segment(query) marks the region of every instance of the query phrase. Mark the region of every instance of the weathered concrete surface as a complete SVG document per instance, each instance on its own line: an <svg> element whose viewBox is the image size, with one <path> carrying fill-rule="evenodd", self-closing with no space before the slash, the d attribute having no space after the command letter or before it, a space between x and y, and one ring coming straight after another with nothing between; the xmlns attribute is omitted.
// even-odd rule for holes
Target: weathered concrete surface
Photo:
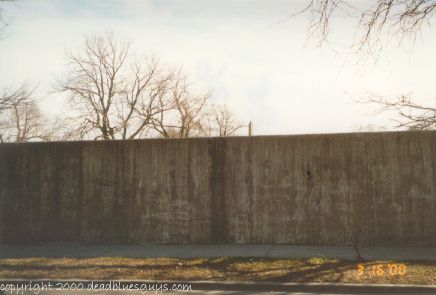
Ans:
<svg viewBox="0 0 436 295"><path fill-rule="evenodd" d="M108 244L173 243L231 243L388 246L436 246L436 132L396 132L317 135L182 139L158 139L127 141L0 144L0 243L52 243L63 242Z"/></svg>

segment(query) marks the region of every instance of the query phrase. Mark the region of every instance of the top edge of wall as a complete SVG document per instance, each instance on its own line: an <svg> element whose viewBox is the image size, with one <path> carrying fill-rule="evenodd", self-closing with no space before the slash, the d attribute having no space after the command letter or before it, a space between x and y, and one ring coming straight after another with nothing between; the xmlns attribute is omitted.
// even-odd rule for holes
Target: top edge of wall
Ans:
<svg viewBox="0 0 436 295"><path fill-rule="evenodd" d="M407 134L432 134L436 135L436 130L415 130L411 131L393 131L371 132L354 132L332 133L320 133L298 134L284 134L264 135L242 136L211 137L200 137L178 138L156 138L134 139L127 139L123 140L119 139L115 140L84 140L62 141L46 141L24 142L16 142L0 143L0 145L30 145L53 144L66 144L89 143L118 143L125 142L158 141L186 141L219 140L253 139L272 138L295 138L304 137L308 138L313 137L331 137L354 136L362 136L373 135L377 136Z"/></svg>

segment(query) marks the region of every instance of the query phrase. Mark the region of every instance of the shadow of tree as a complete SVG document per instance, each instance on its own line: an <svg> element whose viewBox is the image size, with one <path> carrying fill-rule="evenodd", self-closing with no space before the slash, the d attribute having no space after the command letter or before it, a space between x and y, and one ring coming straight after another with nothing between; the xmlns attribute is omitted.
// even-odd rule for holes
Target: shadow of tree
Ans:
<svg viewBox="0 0 436 295"><path fill-rule="evenodd" d="M45 264L41 261L16 264L0 260L0 272L28 273L29 278L42 272L58 277L66 277L70 274L94 275L100 279L141 278L179 280L177 279L196 280L212 279L217 280L229 280L288 282L340 282L346 280L345 276L352 274L353 269L357 273L357 266L360 262L368 269L381 262L377 261L355 261L320 259L297 259L293 260L265 258L245 258L222 257L218 258L199 258L195 260L187 259L152 259L147 261L127 260L105 262L96 260L94 261L78 260L63 264ZM410 266L415 263L420 266L435 266L436 262L423 261L407 262ZM385 261L382 263L401 263L398 261ZM99 270L98 275L95 273Z"/></svg>
<svg viewBox="0 0 436 295"><path fill-rule="evenodd" d="M273 277L269 277L264 279L270 281L293 282L312 282L327 275L331 275L328 277L331 278L331 276L337 277L333 281L337 282L341 280L345 271L356 269L356 262L348 261L329 262L316 265L310 263L306 261L306 263L301 267L290 269L287 273Z"/></svg>

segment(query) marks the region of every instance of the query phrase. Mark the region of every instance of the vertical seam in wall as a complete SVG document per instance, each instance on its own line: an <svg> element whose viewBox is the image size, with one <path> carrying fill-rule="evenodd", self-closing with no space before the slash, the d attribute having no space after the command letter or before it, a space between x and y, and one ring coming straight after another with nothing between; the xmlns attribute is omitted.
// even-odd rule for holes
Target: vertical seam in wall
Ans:
<svg viewBox="0 0 436 295"><path fill-rule="evenodd" d="M211 162L210 180L211 200L211 236L210 241L214 243L224 243L228 242L228 238L226 216L224 177L225 177L225 141L222 139L211 139L209 142L209 155Z"/></svg>
<svg viewBox="0 0 436 295"><path fill-rule="evenodd" d="M248 188L247 195L248 193L248 199L249 205L248 212L249 220L248 218L249 226L249 231L250 229L248 240L251 243L255 242L253 237L254 229L254 213L253 215L254 209L254 182L252 150L251 138L246 142L248 143L247 152L247 160L248 160L246 164L247 165L246 180Z"/></svg>

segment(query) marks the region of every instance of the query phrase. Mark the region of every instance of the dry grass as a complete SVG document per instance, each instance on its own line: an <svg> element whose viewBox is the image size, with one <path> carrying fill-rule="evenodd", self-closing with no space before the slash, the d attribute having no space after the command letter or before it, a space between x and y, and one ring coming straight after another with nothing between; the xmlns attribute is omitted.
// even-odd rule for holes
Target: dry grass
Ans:
<svg viewBox="0 0 436 295"><path fill-rule="evenodd" d="M397 274L393 275L388 272L388 264L400 262L382 261L360 262L365 268L364 275L359 275L357 271L357 262L350 261L318 258L304 259L279 259L221 258L207 259L203 258L189 259L161 258L114 258L103 257L99 258L82 259L66 258L34 258L0 259L0 278L47 279L78 279L101 280L130 279L155 280L223 280L246 281L312 282L376 283L421 284L436 284L436 262L403 262L406 266L406 273L402 275ZM381 265L384 269L383 274L374 272L374 265Z"/></svg>

